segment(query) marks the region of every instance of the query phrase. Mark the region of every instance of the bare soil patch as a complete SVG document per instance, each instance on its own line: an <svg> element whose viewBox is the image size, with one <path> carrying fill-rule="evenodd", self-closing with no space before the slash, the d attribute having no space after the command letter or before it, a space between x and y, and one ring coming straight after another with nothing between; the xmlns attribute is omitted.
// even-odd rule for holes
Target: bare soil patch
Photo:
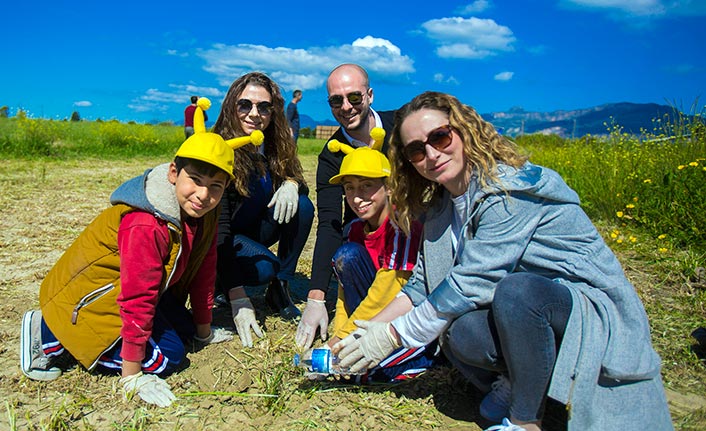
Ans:
<svg viewBox="0 0 706 431"><path fill-rule="evenodd" d="M252 287L250 291L267 335L251 349L242 349L238 339L189 353L189 367L167 379L179 400L166 410L149 406L139 400L124 401L116 377L89 373L80 368L73 369L53 382L43 383L29 380L20 373L18 355L20 322L24 311L38 307L38 285L54 263L87 224L107 205L110 193L122 182L161 162L152 158L128 161L108 161L96 160L39 162L29 161L7 161L0 166L0 204L4 212L0 222L0 348L0 397L4 402L4 415L0 416L0 429L173 430L245 429L338 430L438 429L479 430L490 425L481 419L476 408L482 396L453 369L440 368L411 381L395 385L354 386L335 381L309 382L291 363L295 350L293 335L297 326L272 315L264 304L263 287ZM668 390L676 428L695 429L706 424L706 399L677 386ZM299 266L299 277L293 285L295 303L302 308L308 286L314 234L313 230ZM557 430L565 428L563 406L550 404L546 428ZM311 155L303 160L310 184L314 183L316 157ZM704 385L704 372L684 371L692 386ZM216 323L230 324L229 311L214 309ZM645 282L654 282L648 275Z"/></svg>

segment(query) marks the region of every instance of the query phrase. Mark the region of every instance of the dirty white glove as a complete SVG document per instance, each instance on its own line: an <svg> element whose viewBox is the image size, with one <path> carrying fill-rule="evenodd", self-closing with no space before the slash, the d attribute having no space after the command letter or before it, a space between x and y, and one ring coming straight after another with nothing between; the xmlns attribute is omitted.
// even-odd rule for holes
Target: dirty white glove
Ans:
<svg viewBox="0 0 706 431"><path fill-rule="evenodd" d="M401 346L393 335L390 322L374 322L370 321L356 320L355 323L359 328L366 332L356 331L334 345L332 350L337 353L341 368L349 367L352 373L364 372L366 370L373 367L390 355L393 351Z"/></svg>
<svg viewBox="0 0 706 431"><path fill-rule="evenodd" d="M268 204L268 208L274 207L274 212L273 217L279 224L288 223L297 211L298 207L298 201L299 197L298 192L298 185L296 182L286 179L274 194L271 200Z"/></svg>
<svg viewBox="0 0 706 431"><path fill-rule="evenodd" d="M211 326L211 331L208 337L204 338L201 338L194 334L194 340L202 345L214 344L232 340L234 336L234 332L227 328L222 327L218 326Z"/></svg>
<svg viewBox="0 0 706 431"><path fill-rule="evenodd" d="M316 333L316 329L319 329L322 341L327 340L327 330L329 321L328 314L324 300L319 300L308 298L306 306L302 314L297 330L295 338L296 344L305 349L309 349L313 343Z"/></svg>
<svg viewBox="0 0 706 431"><path fill-rule="evenodd" d="M119 382L123 385L123 393L126 399L131 399L134 395L138 395L142 400L150 404L154 404L160 407L168 407L176 398L172 392L168 383L164 380L153 374L145 374L138 372L139 373L121 378Z"/></svg>
<svg viewBox="0 0 706 431"><path fill-rule="evenodd" d="M263 334L257 322L254 308L249 298L238 298L230 301L234 323L238 334L244 347L252 347L253 345L252 336L250 332L250 328L259 338L263 338Z"/></svg>

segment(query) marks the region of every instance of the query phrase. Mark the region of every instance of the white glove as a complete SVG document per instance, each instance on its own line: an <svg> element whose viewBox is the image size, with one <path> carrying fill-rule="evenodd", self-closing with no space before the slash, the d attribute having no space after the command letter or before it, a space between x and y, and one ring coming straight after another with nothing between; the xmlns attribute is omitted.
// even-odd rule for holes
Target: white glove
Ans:
<svg viewBox="0 0 706 431"><path fill-rule="evenodd" d="M296 182L286 179L274 194L271 200L268 204L268 208L271 208L274 204L274 218L279 224L288 223L297 211L298 207L298 201L299 197L298 192L298 185Z"/></svg>
<svg viewBox="0 0 706 431"><path fill-rule="evenodd" d="M123 393L126 399L130 399L136 394L144 401L150 404L154 404L160 407L168 407L176 398L172 392L168 383L164 380L153 374L145 374L138 372L139 373L121 378L119 382L123 385Z"/></svg>
<svg viewBox="0 0 706 431"><path fill-rule="evenodd" d="M214 344L232 340L234 336L234 332L227 328L222 327L218 326L211 326L211 331L208 337L204 338L201 338L195 335L193 336L194 340L203 345Z"/></svg>
<svg viewBox="0 0 706 431"><path fill-rule="evenodd" d="M320 334L322 341L327 340L328 314L325 304L325 301L308 298L306 306L302 314L300 322L299 322L295 339L297 345L305 349L309 349L313 343L315 337L316 329L319 328Z"/></svg>
<svg viewBox="0 0 706 431"><path fill-rule="evenodd" d="M254 308L249 298L238 298L230 301L234 323L242 344L245 347L252 347L253 345L252 336L250 332L250 328L259 338L263 338L263 334L257 322Z"/></svg>
<svg viewBox="0 0 706 431"><path fill-rule="evenodd" d="M332 350L338 354L340 368L344 368L348 367L352 373L359 373L373 367L390 355L393 351L401 346L393 335L390 322L374 322L370 321L356 320L355 324L366 332L360 332L356 331L334 345Z"/></svg>

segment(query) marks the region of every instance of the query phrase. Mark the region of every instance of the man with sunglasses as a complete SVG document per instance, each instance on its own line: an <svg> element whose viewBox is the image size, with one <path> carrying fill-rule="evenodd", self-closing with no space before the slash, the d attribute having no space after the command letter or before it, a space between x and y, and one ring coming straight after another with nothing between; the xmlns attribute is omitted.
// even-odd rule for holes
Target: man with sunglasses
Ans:
<svg viewBox="0 0 706 431"><path fill-rule="evenodd" d="M342 187L337 184L329 184L330 178L338 174L344 154L330 152L327 141L318 157L317 176L317 208L318 220L315 246L313 254L311 284L307 300L296 334L296 343L308 349L312 344L318 328L322 341L327 338L328 315L325 300L332 274L331 260L335 252L343 244L343 228L357 216L345 201ZM388 137L393 127L394 111L378 112L372 109L373 97L373 90L370 86L367 72L361 66L354 64L343 64L336 67L329 75L327 81L328 101L332 114L341 126L328 140L336 140L354 147L372 146L374 141L369 134L374 127L384 128ZM388 142L386 137L381 151L386 154ZM341 209L343 203L344 208L343 215Z"/></svg>

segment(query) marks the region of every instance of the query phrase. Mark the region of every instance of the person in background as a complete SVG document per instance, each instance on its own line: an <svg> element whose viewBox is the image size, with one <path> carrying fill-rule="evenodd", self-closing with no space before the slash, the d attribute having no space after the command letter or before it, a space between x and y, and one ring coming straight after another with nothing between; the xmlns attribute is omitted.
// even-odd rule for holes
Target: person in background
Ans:
<svg viewBox="0 0 706 431"><path fill-rule="evenodd" d="M423 247L413 273L401 292L373 321L359 322L360 329L333 346L342 367L350 366L353 372L371 367L399 346L418 347L438 338L447 358L465 375L469 365L497 373L497 380L479 406L483 417L502 424L489 428L496 431L540 431L547 396L567 405L569 430L673 429L660 374L660 358L652 347L647 316L642 303L615 256L579 205L579 198L555 171L530 163L512 142L500 134L473 109L447 94L426 91L398 110L389 153L392 169L390 188L398 225L408 232L415 217L424 218Z"/></svg>
<svg viewBox="0 0 706 431"><path fill-rule="evenodd" d="M417 258L422 228L420 222L413 222L409 237L390 219L392 208L385 179L390 176L390 163L382 153L369 147L354 148L333 140L328 146L334 153L339 149L346 154L341 165L340 173L329 180L331 184L342 184L346 201L358 217L349 224L347 230L347 241L335 253L332 262L334 273L339 284L332 336L328 343L329 348L356 329L355 321L371 319L394 299L410 276ZM439 362L437 344L434 340L430 345L412 349L401 347L393 352L376 367L364 376L363 381L379 381L388 382L405 380L417 376Z"/></svg>
<svg viewBox="0 0 706 431"><path fill-rule="evenodd" d="M120 384L126 397L136 394L144 401L164 408L176 400L168 383L159 377L172 373L185 364L186 346L194 342L203 345L232 339L233 333L221 328L211 328L216 262L217 207L227 185L233 178L233 150L221 137L212 133L198 133L186 140L179 148L173 162L160 165L122 184L111 196L111 206L90 223L49 272L40 287L40 310L28 311L23 317L21 331L21 370L31 379L48 381L62 375L64 359L71 356L86 368L121 374ZM186 308L187 298L191 309Z"/></svg>
<svg viewBox="0 0 706 431"><path fill-rule="evenodd" d="M284 100L276 83L263 73L253 72L241 76L232 83L223 101L221 111L212 130L227 139L247 135L258 129L264 134L264 143L258 147L248 144L235 151L235 179L226 191L221 203L218 238L218 287L230 303L235 325L243 346L253 346L251 331L261 338L263 334L256 319L255 310L245 291L244 286L268 285L265 296L268 306L287 320L296 320L301 314L290 298L289 286L313 223L314 207L308 196L308 188L303 176L303 172L284 112ZM276 256L268 249L276 243L278 248Z"/></svg>
<svg viewBox="0 0 706 431"><path fill-rule="evenodd" d="M317 207L318 220L312 266L311 284L307 297L307 302L295 336L296 344L307 349L312 345L318 329L322 340L326 340L329 320L325 300L332 274L331 260L335 252L343 243L343 227L357 216L343 198L343 190L340 184L330 184L329 180L339 173L343 157L342 153L332 153L325 144L318 158L316 179ZM374 96L367 73L361 66L354 64L342 64L333 69L327 80L328 101L332 114L341 127L328 140L337 140L355 148L374 145L374 140L371 136L372 129L376 127L383 128L388 134L392 129L394 112L390 111L377 113L372 107ZM387 148L387 137L381 149L384 155Z"/></svg>
<svg viewBox="0 0 706 431"><path fill-rule="evenodd" d="M185 140L195 133L194 126L194 113L197 107L198 96L191 96L190 99L191 104L187 106L184 111L184 128Z"/></svg>
<svg viewBox="0 0 706 431"><path fill-rule="evenodd" d="M300 126L300 121L297 104L300 102L303 96L301 90L297 89L298 90L294 90L292 99L288 105L286 109L286 116L288 123L290 127L291 133L295 143L297 143L299 134Z"/></svg>

